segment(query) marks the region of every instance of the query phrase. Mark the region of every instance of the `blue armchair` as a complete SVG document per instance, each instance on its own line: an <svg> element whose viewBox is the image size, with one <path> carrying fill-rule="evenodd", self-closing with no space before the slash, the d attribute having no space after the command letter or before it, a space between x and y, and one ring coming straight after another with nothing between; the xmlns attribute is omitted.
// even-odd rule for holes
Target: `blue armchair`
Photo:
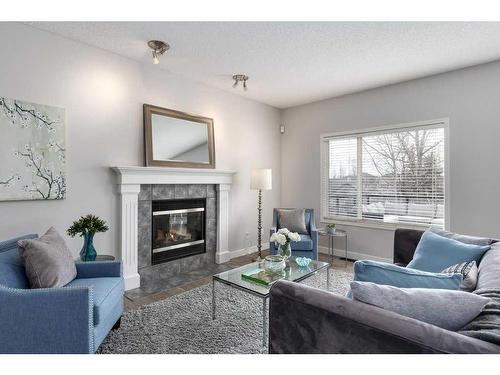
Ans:
<svg viewBox="0 0 500 375"><path fill-rule="evenodd" d="M123 310L123 302L124 286L121 262L98 262L76 263L77 277L71 282L62 288L30 289L25 273L23 262L18 253L17 241L21 239L36 238L38 235L28 235L6 241L0 242L0 353L94 353L112 328L118 328Z"/></svg>
<svg viewBox="0 0 500 375"><path fill-rule="evenodd" d="M318 232L315 224L314 211L313 209L305 209L305 216L306 228L309 234L300 234L301 241L297 242L292 242L291 244L292 256L305 257L317 260L318 258ZM273 223L270 232L270 236L280 228L278 209L273 209ZM270 250L271 254L277 254L278 248L274 242L270 242Z"/></svg>

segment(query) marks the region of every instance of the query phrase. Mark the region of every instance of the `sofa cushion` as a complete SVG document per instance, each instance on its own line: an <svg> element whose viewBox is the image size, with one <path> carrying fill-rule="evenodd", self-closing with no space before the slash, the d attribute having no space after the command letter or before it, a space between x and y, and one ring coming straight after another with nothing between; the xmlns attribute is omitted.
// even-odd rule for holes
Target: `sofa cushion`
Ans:
<svg viewBox="0 0 500 375"><path fill-rule="evenodd" d="M471 261L469 262L465 262L451 266L441 271L441 273L449 273L451 274L458 273L462 274L463 280L460 286L460 289L466 291L471 292L476 289L478 274L478 269L475 261Z"/></svg>
<svg viewBox="0 0 500 375"><path fill-rule="evenodd" d="M443 237L449 238L468 244L476 245L481 246L486 246L491 245L492 239L482 237L478 237L459 234L447 231L435 226L431 226L429 229L430 231Z"/></svg>
<svg viewBox="0 0 500 375"><path fill-rule="evenodd" d="M291 249L294 250L313 250L313 242L310 236L305 234L300 234L300 236L301 240L296 242L291 242Z"/></svg>
<svg viewBox="0 0 500 375"><path fill-rule="evenodd" d="M300 234L307 234L305 211L304 209L278 209L279 225L280 228L286 228L292 232L296 232Z"/></svg>
<svg viewBox="0 0 500 375"><path fill-rule="evenodd" d="M379 285L368 282L359 282L353 281L351 285L353 299L391 311L395 312L401 315L413 318L448 330L457 331L479 315L490 299L469 292L435 289L409 288L401 288L385 285Z"/></svg>
<svg viewBox="0 0 500 375"><path fill-rule="evenodd" d="M31 288L45 288L60 287L65 285L75 278L77 273L73 258L64 240L52 226L44 235L37 239L25 239L18 241L19 248L19 252L24 262L27 277L29 281Z"/></svg>
<svg viewBox="0 0 500 375"><path fill-rule="evenodd" d="M462 274L445 274L426 272L398 266L393 264L367 260L354 262L354 281L360 281L371 282L382 285L390 285L402 288L426 288L443 289L458 290L462 279Z"/></svg>
<svg viewBox="0 0 500 375"><path fill-rule="evenodd" d="M25 239L33 239L39 237L35 234L30 234L23 236L14 238L10 240L0 242L0 285L11 288L25 289L29 288L29 283L26 277L24 265L22 259L19 255L17 241Z"/></svg>
<svg viewBox="0 0 500 375"><path fill-rule="evenodd" d="M109 311L118 303L122 302L124 287L122 279L118 277L105 277L101 278L89 278L75 279L64 287L87 287L92 288L93 292L94 308L93 314L94 316L94 325L98 325L100 321L104 319Z"/></svg>
<svg viewBox="0 0 500 375"><path fill-rule="evenodd" d="M473 261L478 263L484 253L489 250L490 246L481 246L468 244L449 238L443 237L428 230L422 236L417 246L413 259L406 267L416 269L423 271L434 272L440 272L444 269L458 263Z"/></svg>
<svg viewBox="0 0 500 375"><path fill-rule="evenodd" d="M491 249L485 253L481 260L479 264L478 270L479 270L478 276L477 289L496 289L500 290L500 241L491 245Z"/></svg>

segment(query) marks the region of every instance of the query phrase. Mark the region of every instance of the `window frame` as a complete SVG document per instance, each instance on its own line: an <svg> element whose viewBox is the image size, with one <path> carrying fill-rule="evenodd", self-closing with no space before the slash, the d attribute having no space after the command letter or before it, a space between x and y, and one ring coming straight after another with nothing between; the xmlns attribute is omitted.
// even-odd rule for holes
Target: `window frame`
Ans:
<svg viewBox="0 0 500 375"><path fill-rule="evenodd" d="M428 228L431 224L419 223L387 223L376 219L362 218L360 214L362 207L358 202L358 216L352 218L344 216L328 216L327 203L326 197L328 188L329 162L329 141L333 138L349 138L358 137L359 143L360 137L391 132L392 131L418 129L427 128L443 128L444 134L444 229L448 230L450 226L450 211L449 207L450 195L450 151L449 118L439 118L437 119L372 127L357 130L323 133L320 136L320 222L325 224L332 223L348 226L371 228L389 230L394 230L398 228L417 229L423 229ZM362 177L361 169L362 159L362 147L357 146L357 185L359 188ZM362 189L357 189L358 201L361 202Z"/></svg>

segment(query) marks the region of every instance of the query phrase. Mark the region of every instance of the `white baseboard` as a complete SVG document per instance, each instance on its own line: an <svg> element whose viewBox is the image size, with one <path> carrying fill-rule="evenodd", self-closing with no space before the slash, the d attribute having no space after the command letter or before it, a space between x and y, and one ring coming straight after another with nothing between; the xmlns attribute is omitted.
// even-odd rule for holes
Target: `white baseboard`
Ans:
<svg viewBox="0 0 500 375"><path fill-rule="evenodd" d="M393 263L392 259L388 258L379 257L364 253L358 252L356 252L348 250L347 254L347 258L349 259L358 260L370 260L384 262ZM345 250L341 249L334 249L334 255L337 256L341 257L345 257ZM318 248L320 253L328 254L328 247L324 246L319 246Z"/></svg>
<svg viewBox="0 0 500 375"><path fill-rule="evenodd" d="M125 290L129 290L137 288L141 287L140 286L140 275L137 273L130 275L125 275L124 278Z"/></svg>
<svg viewBox="0 0 500 375"><path fill-rule="evenodd" d="M257 246L255 245L250 247L229 251L224 252L217 255L216 263L220 264L231 260L231 259L257 252ZM262 250L266 250L269 249L269 243L263 243L262 246Z"/></svg>

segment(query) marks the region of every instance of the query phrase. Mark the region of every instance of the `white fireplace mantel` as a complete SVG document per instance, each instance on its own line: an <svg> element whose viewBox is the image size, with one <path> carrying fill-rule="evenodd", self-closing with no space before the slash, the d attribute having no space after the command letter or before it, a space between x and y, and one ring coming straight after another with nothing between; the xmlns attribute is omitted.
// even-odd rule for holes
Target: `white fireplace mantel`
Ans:
<svg viewBox="0 0 500 375"><path fill-rule="evenodd" d="M128 167L112 167L118 178L118 191L121 197L121 205L120 244L126 290L133 289L140 286L140 277L138 271L138 196L141 184L217 184L217 244L215 262L222 263L228 259L227 255L229 251L228 241L229 192L235 172L226 170L210 169L171 168L155 167Z"/></svg>

